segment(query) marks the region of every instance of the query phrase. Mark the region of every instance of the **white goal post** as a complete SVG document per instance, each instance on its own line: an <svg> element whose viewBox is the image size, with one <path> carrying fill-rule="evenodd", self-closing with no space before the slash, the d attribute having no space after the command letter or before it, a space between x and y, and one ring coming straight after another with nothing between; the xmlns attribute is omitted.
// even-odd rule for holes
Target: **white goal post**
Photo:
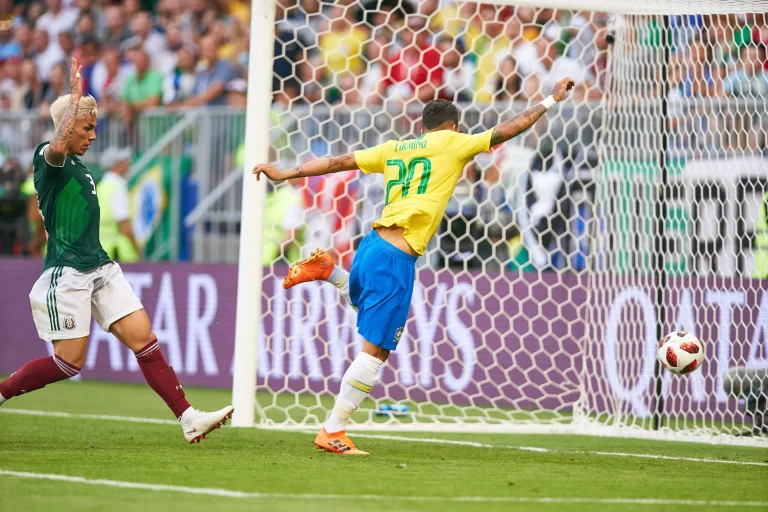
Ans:
<svg viewBox="0 0 768 512"><path fill-rule="evenodd" d="M527 133L468 164L436 236L420 259L408 325L369 399L353 417L349 429L570 433L759 444L767 438L739 435L762 427L768 399L768 169L768 20L761 1L675 0L624 1L526 0L482 2L383 0L340 3L252 0L252 10L233 392L234 425L305 429L325 422L344 371L361 346L353 312L326 282L281 289L287 265L320 245L348 270L356 247L384 204L382 177L351 173L279 185L256 182L250 171L257 162L277 161L279 166L418 136L420 108L431 97L449 98L460 106L462 131L477 133L542 99L557 72L578 74L579 88ZM659 337L672 330L689 330L701 339L707 352L702 369L677 377L660 369L655 356Z"/></svg>

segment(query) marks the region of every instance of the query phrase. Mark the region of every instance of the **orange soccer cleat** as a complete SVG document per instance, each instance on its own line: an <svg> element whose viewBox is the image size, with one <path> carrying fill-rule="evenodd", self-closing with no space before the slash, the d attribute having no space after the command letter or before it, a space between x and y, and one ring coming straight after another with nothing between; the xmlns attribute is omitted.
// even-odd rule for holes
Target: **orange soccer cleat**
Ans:
<svg viewBox="0 0 768 512"><path fill-rule="evenodd" d="M317 449L342 455L369 455L369 453L357 449L353 442L349 439L344 431L339 432L329 435L324 426L316 437L314 443Z"/></svg>
<svg viewBox="0 0 768 512"><path fill-rule="evenodd" d="M334 263L331 257L323 250L318 248L307 258L291 266L287 275L284 279L283 288L287 289L301 283L318 280L327 280L334 268Z"/></svg>

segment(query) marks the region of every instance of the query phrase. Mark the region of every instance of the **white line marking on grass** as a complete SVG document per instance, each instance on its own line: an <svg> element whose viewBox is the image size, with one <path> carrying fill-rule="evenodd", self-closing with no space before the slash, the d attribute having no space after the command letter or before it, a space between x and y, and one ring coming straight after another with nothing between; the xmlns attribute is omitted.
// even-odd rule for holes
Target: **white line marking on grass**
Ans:
<svg viewBox="0 0 768 512"><path fill-rule="evenodd" d="M768 467L768 463L752 461L739 461L651 454L617 452L556 450L540 447L501 445L486 444L477 442L431 438L356 433L352 436L357 437L387 440L462 446L481 448L505 449L543 453L562 454L572 454L606 456L651 459L703 463L709 463L754 466ZM140 423L177 425L178 421L148 418L121 416L84 414L60 412L4 408L0 407L0 413L78 419ZM303 431L293 431L309 434L315 434L315 430L305 430ZM279 431L281 429L269 429Z"/></svg>
<svg viewBox="0 0 768 512"><path fill-rule="evenodd" d="M642 505L703 506L734 507L767 507L768 502L750 501L725 501L612 498L601 499L597 498L517 497L469 496L450 497L446 496L415 496L379 495L305 494L245 492L225 489L192 487L99 479L90 479L82 477L56 474L21 472L0 469L0 475L19 478L67 482L79 484L141 490L161 491L242 499L327 500L401 501L418 502L464 502L531 503L547 504Z"/></svg>
<svg viewBox="0 0 768 512"><path fill-rule="evenodd" d="M592 451L557 450L539 447L486 444L468 441L449 440L434 438L425 438L359 433L355 432L351 437L358 437L398 441L406 441L426 443L447 444L482 448L505 449L543 453L564 454L573 454L640 458L691 462L757 466L768 467L768 463L753 461L739 461L664 455L635 453ZM304 431L309 434L315 431Z"/></svg>
<svg viewBox="0 0 768 512"><path fill-rule="evenodd" d="M84 414L60 412L32 410L5 408L0 408L0 413L26 415L48 417L54 417L76 419L82 419L139 423L158 424L178 424L179 421L148 418L121 416Z"/></svg>

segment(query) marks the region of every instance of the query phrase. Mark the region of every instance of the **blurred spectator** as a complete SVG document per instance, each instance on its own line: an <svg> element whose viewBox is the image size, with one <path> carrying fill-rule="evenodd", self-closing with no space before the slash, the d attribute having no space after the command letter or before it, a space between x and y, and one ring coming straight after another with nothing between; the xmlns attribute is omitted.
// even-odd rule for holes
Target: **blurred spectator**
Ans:
<svg viewBox="0 0 768 512"><path fill-rule="evenodd" d="M33 42L33 32L29 23L23 22L16 27L14 34L14 38L20 47L20 57L23 58L33 57L35 53Z"/></svg>
<svg viewBox="0 0 768 512"><path fill-rule="evenodd" d="M449 36L442 38L438 44L438 50L442 57L442 65L444 69L443 83L439 93L440 98L452 101L471 101L473 94L471 86L471 81L474 71L474 67L470 59L465 56L465 50L460 39L454 39Z"/></svg>
<svg viewBox="0 0 768 512"><path fill-rule="evenodd" d="M306 241L304 245L305 253L301 257L307 257L311 247L330 247L335 260L349 269L354 255L352 242L356 234L356 202L359 195L359 182L354 173L343 172L336 174L306 178L303 190L305 209L309 211L306 215Z"/></svg>
<svg viewBox="0 0 768 512"><path fill-rule="evenodd" d="M539 59L532 74L527 78L523 86L526 96L533 99L540 99L550 94L557 80L566 76L573 78L576 84L574 88L574 99L583 99L588 96L592 98L600 98L600 92L595 86L595 78L591 76L586 68L576 60L566 56L558 56L556 41L543 33L536 41L536 45L539 52Z"/></svg>
<svg viewBox="0 0 768 512"><path fill-rule="evenodd" d="M43 15L45 9L44 4L40 1L35 1L30 4L26 10L26 19L28 23L35 28L37 20Z"/></svg>
<svg viewBox="0 0 768 512"><path fill-rule="evenodd" d="M48 84L41 81L38 76L37 67L33 59L24 59L21 64L21 84L20 91L22 98L22 106L28 110L39 108L45 98L48 88Z"/></svg>
<svg viewBox="0 0 768 512"><path fill-rule="evenodd" d="M218 58L232 61L236 56L236 45L233 43L237 36L234 22L226 19L217 19L213 24L211 30L212 35L216 38L216 42L218 47Z"/></svg>
<svg viewBox="0 0 768 512"><path fill-rule="evenodd" d="M764 98L768 91L768 73L763 66L765 48L751 45L742 48L736 69L727 75L723 83L723 89L727 95L748 99ZM741 106L737 108L730 108L730 114L726 120L726 134L731 147L737 149L746 149L752 151L763 151L766 144L766 135L763 126L768 125L764 109Z"/></svg>
<svg viewBox="0 0 768 512"><path fill-rule="evenodd" d="M23 184L26 178L23 170L18 161L14 159L6 159L0 155L0 254L7 255L20 255L25 252L28 244L29 236L26 217L27 209L27 200L21 190Z"/></svg>
<svg viewBox="0 0 768 512"><path fill-rule="evenodd" d="M99 39L104 38L106 27L106 22L104 10L94 5L94 0L76 0L75 5L78 11L78 20L76 26L76 30L79 35L89 34ZM89 23L93 25L85 28L89 30L81 30L80 25Z"/></svg>
<svg viewBox="0 0 768 512"><path fill-rule="evenodd" d="M141 111L159 106L161 102L163 93L163 73L150 68L150 58L144 48L134 48L131 52L131 59L136 70L127 79L123 91L122 98L124 102L123 107L123 114L126 120L131 121L136 113Z"/></svg>
<svg viewBox="0 0 768 512"><path fill-rule="evenodd" d="M569 19L567 25L563 26L561 30L561 34L568 37L569 41L567 47L567 55L571 58L578 60L584 65L588 66L595 59L595 51L594 42L600 27L604 26L607 20L607 16L600 13L586 11L576 13Z"/></svg>
<svg viewBox="0 0 768 512"><path fill-rule="evenodd" d="M63 63L58 63L53 66L50 73L49 86L42 101L41 110L41 116L47 116L51 104L59 97L69 93L69 76Z"/></svg>
<svg viewBox="0 0 768 512"><path fill-rule="evenodd" d="M295 33L298 42L305 48L309 48L317 45L321 17L320 14L320 4L318 0L303 0L299 2L296 0L279 0L277 3L276 16L276 24L280 25L279 30L283 32Z"/></svg>
<svg viewBox="0 0 768 512"><path fill-rule="evenodd" d="M62 62L64 58L63 50L57 45L50 44L50 38L47 31L37 29L34 34L34 41L36 53L35 61L37 66L39 78L43 81L48 81L49 76L52 68L57 63Z"/></svg>
<svg viewBox="0 0 768 512"><path fill-rule="evenodd" d="M300 92L299 78L302 74L302 70L304 66L304 51L296 39L293 30L289 29L284 24L276 23L275 28L274 55L272 86L273 92L281 91L286 94L289 100L297 97Z"/></svg>
<svg viewBox="0 0 768 512"><path fill-rule="evenodd" d="M187 107L207 105L225 105L227 101L227 94L225 88L228 82L237 77L233 65L227 60L218 60L215 36L209 35L202 39L200 45L200 54L205 63L205 67L197 72L195 85L194 96L174 105L179 107L183 106Z"/></svg>
<svg viewBox="0 0 768 512"><path fill-rule="evenodd" d="M96 23L93 15L88 13L81 13L75 27L76 41L81 42L83 38L98 38L100 30L97 30Z"/></svg>
<svg viewBox="0 0 768 512"><path fill-rule="evenodd" d="M510 46L497 53L496 60L499 63L503 62L510 55L517 64L516 72L521 78L525 78L535 70L535 66L538 59L538 51L535 44L525 37L525 32L526 28L517 17L510 17L505 26L505 36Z"/></svg>
<svg viewBox="0 0 768 512"><path fill-rule="evenodd" d="M682 94L686 97L706 97L715 95L719 96L722 92L722 83L720 79L718 69L712 65L709 48L702 40L695 40L691 42L687 55L686 70L683 74L682 79Z"/></svg>
<svg viewBox="0 0 768 512"><path fill-rule="evenodd" d="M160 0L157 5L156 10L157 15L156 19L159 26L167 34L169 25L174 24L178 26L179 20L184 11L184 7L182 4L181 0Z"/></svg>
<svg viewBox="0 0 768 512"><path fill-rule="evenodd" d="M250 40L250 27L248 26L243 27L241 36L236 39L236 50L235 61L237 66L241 68L244 77L247 77ZM305 79L307 74L306 71L306 61L301 64L301 73L304 74L303 79Z"/></svg>
<svg viewBox="0 0 768 512"><path fill-rule="evenodd" d="M153 30L149 13L144 11L140 11L134 15L131 21L131 27L134 37L124 43L124 46L134 47L132 46L140 45L151 58L152 67L163 73L171 71L175 65L173 55L168 52L165 36Z"/></svg>
<svg viewBox="0 0 768 512"><path fill-rule="evenodd" d="M63 31L58 34L58 42L64 56L62 62L65 66L65 70L69 76L69 69L71 65L71 61L75 48L75 44L73 32L69 31Z"/></svg>
<svg viewBox="0 0 768 512"><path fill-rule="evenodd" d="M9 100L10 109L17 109L22 106L23 98L20 93L21 89L21 66L18 59L6 60L3 66L3 72L0 76L0 94L5 94Z"/></svg>
<svg viewBox="0 0 768 512"><path fill-rule="evenodd" d="M370 104L379 104L385 99L387 83L382 80L387 76L389 63L389 53L388 49L392 47L392 35L388 36L377 30L376 36L367 43L364 52L364 56L367 63L367 68L365 73L360 82L360 92L363 102Z"/></svg>
<svg viewBox="0 0 768 512"><path fill-rule="evenodd" d="M289 264L300 259L304 236L304 214L305 206L301 191L304 179L293 179L283 183L271 185L272 190L267 195L264 214L264 229L262 262L264 266L269 266L276 261L285 264Z"/></svg>
<svg viewBox="0 0 768 512"><path fill-rule="evenodd" d="M386 96L408 100L415 97L421 101L425 102L435 98L437 92L443 84L444 70L441 64L442 57L438 49L432 45L425 18L417 15L411 15L398 33L402 47L400 51L395 53L389 62L388 71L384 84L389 87Z"/></svg>
<svg viewBox="0 0 768 512"><path fill-rule="evenodd" d="M320 66L324 68L324 78L332 80L336 74L348 72L358 75L364 71L364 63L362 57L363 46L368 38L366 33L354 25L354 11L353 6L336 5L331 10L328 30L319 37Z"/></svg>
<svg viewBox="0 0 768 512"><path fill-rule="evenodd" d="M100 110L108 111L117 107L122 99L123 95L123 91L128 78L133 72L131 67L122 63L120 53L118 49L114 47L107 47L103 49L102 57L94 66L89 83L89 89L98 102Z"/></svg>
<svg viewBox="0 0 768 512"><path fill-rule="evenodd" d="M768 92L768 75L763 66L765 48L751 45L741 48L740 57L737 68L726 76L723 85L724 91L731 96L753 97L765 96Z"/></svg>
<svg viewBox="0 0 768 512"><path fill-rule="evenodd" d="M122 0L121 5L122 11L122 15L124 20L133 20L135 14L139 13L141 10L141 4L140 0Z"/></svg>
<svg viewBox="0 0 768 512"><path fill-rule="evenodd" d="M215 8L211 7L207 7L203 12L197 27L198 34L200 37L205 36L211 34L212 30L213 24L218 18L218 12Z"/></svg>
<svg viewBox="0 0 768 512"><path fill-rule="evenodd" d="M247 81L241 78L237 78L227 83L226 87L227 97L227 105L231 107L245 107L247 103Z"/></svg>
<svg viewBox="0 0 768 512"><path fill-rule="evenodd" d="M73 30L77 21L78 13L77 9L62 9L62 0L46 0L47 11L38 18L36 24L36 29L43 30L47 32L52 43L50 44L57 44L59 33Z"/></svg>
<svg viewBox="0 0 768 512"><path fill-rule="evenodd" d="M134 236L131 222L128 184L125 175L129 169L132 153L130 148L108 148L102 153L100 161L102 167L108 170L95 188L101 212L100 221L100 240L103 248L112 259L122 262L131 263L139 260L139 249Z"/></svg>
<svg viewBox="0 0 768 512"><path fill-rule="evenodd" d="M167 105L173 103L177 103L182 102L190 98L194 95L195 91L197 56L197 48L190 43L184 46L177 51L177 64L174 70L165 76L163 87L163 103Z"/></svg>
<svg viewBox="0 0 768 512"><path fill-rule="evenodd" d="M17 59L22 57L22 49L20 43L13 39L12 24L11 19L4 19L0 18L0 63L9 59L15 58Z"/></svg>
<svg viewBox="0 0 768 512"><path fill-rule="evenodd" d="M86 94L92 94L92 75L99 57L99 44L97 39L89 36L82 40L75 52L78 63L82 66L83 90Z"/></svg>
<svg viewBox="0 0 768 512"><path fill-rule="evenodd" d="M736 15L722 14L709 16L709 23L706 38L713 46L713 60L716 65L725 67L729 72L735 69L740 52L739 49L743 44L742 38L743 34L742 29L743 28Z"/></svg>
<svg viewBox="0 0 768 512"><path fill-rule="evenodd" d="M243 24L248 24L250 17L250 3L242 0L213 0L221 12L237 20Z"/></svg>
<svg viewBox="0 0 768 512"><path fill-rule="evenodd" d="M762 14L755 14L755 23L752 30L751 39L753 43L758 46L762 46L764 48L768 48L768 13ZM764 68L768 70L768 55L765 55Z"/></svg>
<svg viewBox="0 0 768 512"><path fill-rule="evenodd" d="M464 31L466 27L463 23L458 10L454 2L441 2L438 0L424 0L417 3L417 13L428 18L428 26L433 34L443 33L443 35L453 38L458 37L460 33Z"/></svg>
<svg viewBox="0 0 768 512"><path fill-rule="evenodd" d="M505 8L487 4L483 4L472 18L467 33L467 46L475 57L475 80L473 86L476 92L475 101L486 103L490 101L496 89L499 58L500 52L509 52L512 43L505 33L505 26L503 21L507 16Z"/></svg>
<svg viewBox="0 0 768 512"><path fill-rule="evenodd" d="M518 63L511 55L502 60L499 72L498 84L494 96L495 101L509 102L523 100L525 96L522 89L522 80L518 71Z"/></svg>
<svg viewBox="0 0 768 512"><path fill-rule="evenodd" d="M127 26L122 17L122 13L120 7L113 5L105 9L105 30L104 43L109 46L120 47L119 46L132 36Z"/></svg>
<svg viewBox="0 0 768 512"><path fill-rule="evenodd" d="M26 158L22 157L20 161L28 163L26 180L21 187L21 191L27 199L27 223L29 231L29 244L28 246L29 254L34 257L45 257L47 249L47 235L39 206L36 190L34 184L33 168L31 164L32 156L30 153Z"/></svg>
<svg viewBox="0 0 768 512"><path fill-rule="evenodd" d="M570 214L565 199L567 191L565 160L550 140L540 144L530 163L530 171L523 173L520 177L520 184L522 199L520 206L517 210L517 224L520 230L523 246L514 256L512 266L529 270L554 270L559 266L555 260L557 255L567 253L565 248L567 225Z"/></svg>
<svg viewBox="0 0 768 512"><path fill-rule="evenodd" d="M184 9L178 19L181 31L188 40L196 40L202 33L201 28L202 17L206 7L206 0L186 0Z"/></svg>
<svg viewBox="0 0 768 512"><path fill-rule="evenodd" d="M184 46L187 41L180 28L180 24L175 21L167 23L165 27L165 33L167 50L175 55L178 50Z"/></svg>

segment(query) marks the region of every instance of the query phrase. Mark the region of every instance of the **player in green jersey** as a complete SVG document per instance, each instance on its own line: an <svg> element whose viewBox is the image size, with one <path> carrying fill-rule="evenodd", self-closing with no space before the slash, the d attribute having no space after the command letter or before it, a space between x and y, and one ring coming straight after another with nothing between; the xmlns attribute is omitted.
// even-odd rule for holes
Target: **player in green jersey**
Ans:
<svg viewBox="0 0 768 512"><path fill-rule="evenodd" d="M48 238L44 270L30 294L33 317L39 336L53 345L53 356L30 361L0 384L0 404L13 397L77 375L86 359L92 316L106 332L110 332L135 353L140 368L149 385L166 403L180 422L186 439L192 443L199 442L209 432L225 423L234 410L231 406L209 413L199 411L190 406L175 373L165 360L144 308L126 280L118 264L110 260L99 240L100 213L95 184L90 172L80 159L95 139L98 114L96 100L91 96L82 97L82 80L76 59L72 59L70 78L71 94L59 98L50 106L55 132L51 140L38 146L33 157L34 183Z"/></svg>

